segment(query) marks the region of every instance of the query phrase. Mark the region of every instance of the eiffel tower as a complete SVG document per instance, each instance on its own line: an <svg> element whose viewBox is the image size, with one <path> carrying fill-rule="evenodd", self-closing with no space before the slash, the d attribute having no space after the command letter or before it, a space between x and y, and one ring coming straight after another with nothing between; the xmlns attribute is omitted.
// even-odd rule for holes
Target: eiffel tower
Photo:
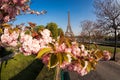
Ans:
<svg viewBox="0 0 120 80"><path fill-rule="evenodd" d="M74 35L71 28L70 21L70 12L68 10L68 22L67 29L65 33L65 36L68 37L73 37Z"/></svg>

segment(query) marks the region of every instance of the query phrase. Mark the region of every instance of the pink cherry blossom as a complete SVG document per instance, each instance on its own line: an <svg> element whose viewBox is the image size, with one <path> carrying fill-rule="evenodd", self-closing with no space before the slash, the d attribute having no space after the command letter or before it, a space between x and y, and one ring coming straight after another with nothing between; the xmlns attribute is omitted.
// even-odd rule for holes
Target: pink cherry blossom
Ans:
<svg viewBox="0 0 120 80"><path fill-rule="evenodd" d="M76 42L72 42L72 46L77 46L77 43Z"/></svg>
<svg viewBox="0 0 120 80"><path fill-rule="evenodd" d="M75 68L71 65L70 64L67 68L68 70L73 71L73 68Z"/></svg>
<svg viewBox="0 0 120 80"><path fill-rule="evenodd" d="M68 70L78 72L78 73L81 72L82 68L82 67L79 63L74 62L70 64L67 68Z"/></svg>
<svg viewBox="0 0 120 80"><path fill-rule="evenodd" d="M77 71L79 75L83 76L87 74L88 73L86 69L84 69L80 71L80 70Z"/></svg>
<svg viewBox="0 0 120 80"><path fill-rule="evenodd" d="M78 47L73 46L72 49L72 54L76 56L80 56L80 48Z"/></svg>
<svg viewBox="0 0 120 80"><path fill-rule="evenodd" d="M10 43L9 44L9 45L14 47L17 46L17 40L13 41Z"/></svg>
<svg viewBox="0 0 120 80"><path fill-rule="evenodd" d="M3 4L0 9L5 10L5 13L9 7L9 5L7 4Z"/></svg>
<svg viewBox="0 0 120 80"><path fill-rule="evenodd" d="M7 28L4 29L4 34L9 34L9 29Z"/></svg>
<svg viewBox="0 0 120 80"><path fill-rule="evenodd" d="M20 0L20 3L23 4L29 0Z"/></svg>
<svg viewBox="0 0 120 80"><path fill-rule="evenodd" d="M44 40L43 39L39 39L39 43L41 47L41 48L45 48L47 46Z"/></svg>
<svg viewBox="0 0 120 80"><path fill-rule="evenodd" d="M2 43L7 43L9 39L11 41L9 38L9 34L8 29L4 29L4 34L2 34L1 39Z"/></svg>
<svg viewBox="0 0 120 80"><path fill-rule="evenodd" d="M8 2L10 0L2 0L2 2Z"/></svg>
<svg viewBox="0 0 120 80"><path fill-rule="evenodd" d="M83 45L80 46L82 52L83 51L85 50L85 46Z"/></svg>
<svg viewBox="0 0 120 80"><path fill-rule="evenodd" d="M68 54L67 53L68 61L64 61L60 66L63 70L64 69L69 65L70 65L72 59L70 55Z"/></svg>
<svg viewBox="0 0 120 80"><path fill-rule="evenodd" d="M43 63L47 65L50 58L50 55L48 53L47 55L43 55L42 60Z"/></svg>
<svg viewBox="0 0 120 80"><path fill-rule="evenodd" d="M65 43L63 43L57 47L56 48L57 52L64 52L66 47Z"/></svg>
<svg viewBox="0 0 120 80"><path fill-rule="evenodd" d="M4 22L6 22L10 21L10 16L5 16L4 18Z"/></svg>
<svg viewBox="0 0 120 80"><path fill-rule="evenodd" d="M31 37L33 36L29 35L28 35L23 32L21 32L20 37L20 41L22 44L21 48L22 46L22 48L21 52L25 53L23 52L31 54L34 53L32 54L37 54L39 50L41 50L43 48L47 47L48 42L47 44L46 41L44 39L40 38L41 39L35 39Z"/></svg>
<svg viewBox="0 0 120 80"><path fill-rule="evenodd" d="M25 56L31 55L31 53L27 52L26 53L22 47L20 47L19 50L21 53L22 51Z"/></svg>
<svg viewBox="0 0 120 80"><path fill-rule="evenodd" d="M1 42L9 45L9 46L13 46L13 47L17 46L17 42L19 41L17 41L19 34L19 33L14 31L10 34L7 28L5 28L4 31L4 33L1 37Z"/></svg>
<svg viewBox="0 0 120 80"><path fill-rule="evenodd" d="M32 45L31 48L32 52L36 54L40 49L39 41L37 39L33 39L32 41Z"/></svg>
<svg viewBox="0 0 120 80"><path fill-rule="evenodd" d="M0 13L0 21L3 17L3 14Z"/></svg>
<svg viewBox="0 0 120 80"><path fill-rule="evenodd" d="M45 37L49 37L50 35L50 31L48 29L44 29L41 33L42 36Z"/></svg>
<svg viewBox="0 0 120 80"><path fill-rule="evenodd" d="M70 48L65 48L65 52L71 53L72 49Z"/></svg>
<svg viewBox="0 0 120 80"><path fill-rule="evenodd" d="M48 36L50 37L44 37L42 38L45 44L51 43L52 41L52 37Z"/></svg>
<svg viewBox="0 0 120 80"><path fill-rule="evenodd" d="M111 56L110 57L111 53L108 51L104 50L103 53L104 57L102 58L105 60L110 60Z"/></svg>
<svg viewBox="0 0 120 80"><path fill-rule="evenodd" d="M87 56L88 55L88 51L87 50L83 50L85 51L82 51L81 56Z"/></svg>
<svg viewBox="0 0 120 80"><path fill-rule="evenodd" d="M67 66L67 68L68 70L77 72L79 75L83 76L87 74L88 73L86 69L88 64L87 60L86 62L85 60L85 66L84 67L80 66L82 65L78 63L80 62L74 62Z"/></svg>
<svg viewBox="0 0 120 80"><path fill-rule="evenodd" d="M10 35L10 38L11 36L13 40L17 40L19 35L19 33L14 31L14 33L13 31Z"/></svg>
<svg viewBox="0 0 120 80"><path fill-rule="evenodd" d="M41 32L42 37L39 39L40 44L42 47L47 45L45 44L48 44L52 42L53 40L51 36L50 38L50 31L47 29L45 29L42 31Z"/></svg>
<svg viewBox="0 0 120 80"><path fill-rule="evenodd" d="M11 42L12 41L10 37L9 39L9 34L3 34L1 37L1 42L3 43L7 43L9 40Z"/></svg>
<svg viewBox="0 0 120 80"><path fill-rule="evenodd" d="M32 46L32 40L31 36L27 35L25 35L24 38L24 42L22 42L21 49L21 50L23 53L27 53L32 54L31 48ZM29 38L30 38L30 39L29 40Z"/></svg>
<svg viewBox="0 0 120 80"><path fill-rule="evenodd" d="M13 0L13 2L14 4L18 3L18 0Z"/></svg>
<svg viewBox="0 0 120 80"><path fill-rule="evenodd" d="M84 66L79 74L82 76L87 74L87 70L86 70L88 63L89 62L85 61L85 66Z"/></svg>
<svg viewBox="0 0 120 80"><path fill-rule="evenodd" d="M2 14L2 18L0 17L0 23L8 22L14 19L15 19L15 17L21 13L25 13L25 14L33 12L34 11L30 9L29 4L28 5L29 0L0 0L0 12L1 10L0 16ZM33 14L37 14L38 15L42 13L37 11L38 12L36 12L35 10Z"/></svg>
<svg viewBox="0 0 120 80"><path fill-rule="evenodd" d="M60 68L65 69L67 64L68 63L64 62L60 65Z"/></svg>
<svg viewBox="0 0 120 80"><path fill-rule="evenodd" d="M22 48L20 48L23 53L27 53L32 54L31 47L32 42L31 44L32 40L30 43L30 41L26 42L28 41L24 42L21 47Z"/></svg>
<svg viewBox="0 0 120 80"><path fill-rule="evenodd" d="M22 43L26 41L30 41L28 40L32 41L32 36L25 34L26 33L22 31L20 35L20 42Z"/></svg>

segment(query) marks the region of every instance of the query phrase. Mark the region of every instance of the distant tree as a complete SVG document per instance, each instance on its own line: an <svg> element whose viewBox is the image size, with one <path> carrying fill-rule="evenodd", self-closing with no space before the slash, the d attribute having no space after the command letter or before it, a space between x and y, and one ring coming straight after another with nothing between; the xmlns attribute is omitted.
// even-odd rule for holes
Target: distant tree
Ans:
<svg viewBox="0 0 120 80"><path fill-rule="evenodd" d="M85 35L86 33L86 37L87 35L89 39L88 39L90 43L91 41L91 37L94 26L93 27L93 22L89 20L85 20L81 22L82 32L83 34L83 31Z"/></svg>
<svg viewBox="0 0 120 80"><path fill-rule="evenodd" d="M113 60L115 60L116 49L117 45L117 31L120 25L120 2L117 2L120 0L94 0L95 13L97 16L99 20L99 21L102 25L102 26L106 27L111 28L114 30L115 38L115 46L114 51Z"/></svg>
<svg viewBox="0 0 120 80"><path fill-rule="evenodd" d="M60 36L60 34L64 34L64 30L63 32L62 28L58 28L58 36Z"/></svg>
<svg viewBox="0 0 120 80"><path fill-rule="evenodd" d="M50 22L52 23L48 23L46 26L46 28L50 30L52 34L52 37L55 39L57 39L58 35L58 25L56 23Z"/></svg>
<svg viewBox="0 0 120 80"><path fill-rule="evenodd" d="M81 32L79 36L80 40L80 42L84 43L87 37L86 34L87 36L86 32L82 31Z"/></svg>
<svg viewBox="0 0 120 80"><path fill-rule="evenodd" d="M105 34L102 27L97 23L95 22L94 21L92 33L92 37L94 40L95 41L100 41L104 39L105 35Z"/></svg>
<svg viewBox="0 0 120 80"><path fill-rule="evenodd" d="M37 26L36 27L36 28L43 29L46 27L43 25L39 25Z"/></svg>
<svg viewBox="0 0 120 80"><path fill-rule="evenodd" d="M33 29L36 31L40 33L41 31L42 30L46 27L43 25L38 25Z"/></svg>

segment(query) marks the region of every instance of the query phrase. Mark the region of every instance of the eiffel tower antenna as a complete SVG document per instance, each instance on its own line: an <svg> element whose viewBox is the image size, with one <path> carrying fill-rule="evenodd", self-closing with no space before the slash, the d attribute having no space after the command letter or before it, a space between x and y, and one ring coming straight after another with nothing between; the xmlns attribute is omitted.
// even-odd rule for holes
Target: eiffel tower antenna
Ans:
<svg viewBox="0 0 120 80"><path fill-rule="evenodd" d="M74 36L74 35L71 28L70 21L70 12L68 10L68 22L67 29L65 33L65 36L70 37Z"/></svg>

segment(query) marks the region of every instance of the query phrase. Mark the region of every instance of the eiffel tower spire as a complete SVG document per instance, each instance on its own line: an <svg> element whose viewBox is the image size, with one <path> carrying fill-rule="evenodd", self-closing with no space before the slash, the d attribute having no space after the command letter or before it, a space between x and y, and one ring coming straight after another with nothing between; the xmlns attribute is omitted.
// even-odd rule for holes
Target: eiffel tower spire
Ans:
<svg viewBox="0 0 120 80"><path fill-rule="evenodd" d="M71 28L70 21L70 12L68 10L68 22L67 29L65 33L65 36L70 37L74 36L74 35Z"/></svg>

